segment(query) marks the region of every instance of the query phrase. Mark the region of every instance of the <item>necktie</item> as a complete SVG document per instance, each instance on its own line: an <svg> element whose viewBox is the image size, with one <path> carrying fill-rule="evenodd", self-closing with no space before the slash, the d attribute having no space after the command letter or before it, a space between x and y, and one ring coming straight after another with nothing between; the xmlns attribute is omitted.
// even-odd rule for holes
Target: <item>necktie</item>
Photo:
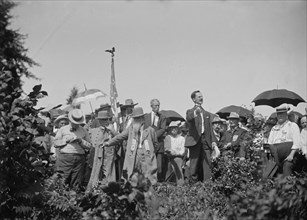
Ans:
<svg viewBox="0 0 307 220"><path fill-rule="evenodd" d="M154 113L152 121L152 126L155 124L156 116Z"/></svg>
<svg viewBox="0 0 307 220"><path fill-rule="evenodd" d="M202 119L201 126L202 126L201 129L201 133L203 134L205 130L204 125L204 121L203 112L201 112L201 121Z"/></svg>

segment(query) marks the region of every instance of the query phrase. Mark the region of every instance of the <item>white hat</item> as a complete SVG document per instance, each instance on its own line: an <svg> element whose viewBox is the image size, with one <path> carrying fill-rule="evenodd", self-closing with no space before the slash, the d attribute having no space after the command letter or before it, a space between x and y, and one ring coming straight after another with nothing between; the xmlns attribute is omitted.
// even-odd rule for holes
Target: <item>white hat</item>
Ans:
<svg viewBox="0 0 307 220"><path fill-rule="evenodd" d="M75 124L85 124L85 118L82 111L79 109L74 109L70 111L68 115L68 119L71 120L69 121Z"/></svg>

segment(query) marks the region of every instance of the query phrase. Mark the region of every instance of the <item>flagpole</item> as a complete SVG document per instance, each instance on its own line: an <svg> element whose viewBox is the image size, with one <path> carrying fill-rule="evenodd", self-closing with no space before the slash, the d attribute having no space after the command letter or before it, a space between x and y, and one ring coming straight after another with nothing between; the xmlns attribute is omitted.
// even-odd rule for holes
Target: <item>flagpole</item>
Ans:
<svg viewBox="0 0 307 220"><path fill-rule="evenodd" d="M114 46L111 50L107 50L104 52L107 52L111 54L111 77L110 94L110 101L113 114L114 114L116 126L118 127L119 123L118 122L118 118L117 103L117 99L118 95L116 87L115 73L114 62L114 56L115 50Z"/></svg>
<svg viewBox="0 0 307 220"><path fill-rule="evenodd" d="M92 106L90 99L89 102L90 106L92 113L93 114L94 114ZM85 91L87 91L87 88L84 82Z"/></svg>

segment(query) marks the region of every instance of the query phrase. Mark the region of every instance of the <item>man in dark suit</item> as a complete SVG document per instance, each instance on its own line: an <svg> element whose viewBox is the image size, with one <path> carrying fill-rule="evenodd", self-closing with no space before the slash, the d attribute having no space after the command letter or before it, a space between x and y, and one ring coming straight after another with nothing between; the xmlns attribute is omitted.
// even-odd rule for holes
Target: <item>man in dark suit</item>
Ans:
<svg viewBox="0 0 307 220"><path fill-rule="evenodd" d="M244 129L239 127L239 114L235 112L231 112L229 118L228 116L230 129L226 131L225 138L226 139L224 147L225 150L230 150L234 152L234 156L237 157L242 158L242 159L246 157L246 151L245 146L242 142L247 131Z"/></svg>
<svg viewBox="0 0 307 220"><path fill-rule="evenodd" d="M216 145L216 139L213 133L212 124L211 125L212 118L211 120L212 115L208 112L203 109L201 105L203 104L203 94L198 90L191 93L191 98L196 105L191 109L187 110L186 115L186 119L189 124L189 131L186 137L185 146L189 148L190 156L190 171L191 175L190 178L193 183L200 180L198 168L200 164L203 172L203 181L207 180L211 178L211 156L213 145Z"/></svg>
<svg viewBox="0 0 307 220"><path fill-rule="evenodd" d="M158 99L152 99L150 103L152 109L151 113L149 113L145 114L145 118L144 129L145 129L150 126L154 128L157 136L158 142L157 148L155 150L157 161L157 167L158 171L157 174L158 182L160 182L164 181L166 170L164 152L164 135L166 127L166 117L163 115L159 113L160 105L160 103Z"/></svg>

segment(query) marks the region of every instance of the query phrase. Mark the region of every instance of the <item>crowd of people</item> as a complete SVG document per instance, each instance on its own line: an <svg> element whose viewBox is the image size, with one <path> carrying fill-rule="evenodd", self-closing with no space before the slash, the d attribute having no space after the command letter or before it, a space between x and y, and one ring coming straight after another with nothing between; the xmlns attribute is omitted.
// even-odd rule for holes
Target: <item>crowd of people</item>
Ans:
<svg viewBox="0 0 307 220"><path fill-rule="evenodd" d="M288 106L284 104L276 108L276 118L266 119L260 114L248 115L242 122L242 116L232 111L226 120L203 109L203 95L199 90L192 92L191 97L193 104L192 108L186 111L186 120L173 120L160 112L160 103L158 99L151 99L150 104L152 111L144 114L142 107L137 107L138 103L134 103L132 99L127 99L120 107L121 111L119 115L115 117L109 104L101 105L92 117L87 120L82 111L77 108L56 117L52 117L47 114L42 114L39 132L36 138L37 143L41 144L45 147L46 151L51 153L55 169L54 177L62 176L69 187L90 189L99 183L106 184L113 181L120 181L124 178L128 179L132 177L134 173L141 173L153 184L166 181L174 182L178 185L200 181L206 181L212 177L212 162L222 155L229 155L240 160L244 160L256 155L268 159L269 154L276 164L267 175L273 176L280 172L285 176L292 174L294 166L298 157L302 168L307 165L307 115L293 120Z"/></svg>

